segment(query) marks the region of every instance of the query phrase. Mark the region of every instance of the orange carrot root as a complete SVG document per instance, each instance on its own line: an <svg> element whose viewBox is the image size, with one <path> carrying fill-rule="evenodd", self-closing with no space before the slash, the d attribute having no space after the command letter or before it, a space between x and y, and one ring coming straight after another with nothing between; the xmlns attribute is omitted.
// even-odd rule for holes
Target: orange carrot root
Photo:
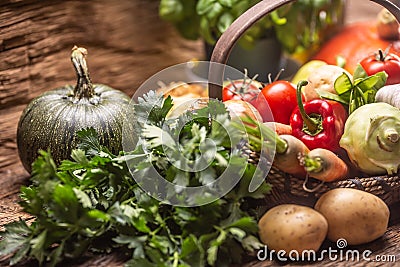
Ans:
<svg viewBox="0 0 400 267"><path fill-rule="evenodd" d="M298 157L301 154L306 154L310 151L302 141L291 135L280 135L279 137L287 143L287 149L282 153L277 152L275 156L274 162L274 166L275 166L280 170L286 173L291 174L295 176L303 178L306 176L306 172L304 169L304 167L299 164Z"/></svg>
<svg viewBox="0 0 400 267"><path fill-rule="evenodd" d="M264 126L265 125L274 130L279 135L291 135L292 133L292 129L290 125L285 124L277 122L264 122Z"/></svg>
<svg viewBox="0 0 400 267"><path fill-rule="evenodd" d="M299 158L300 164L309 175L309 176L317 179L322 181L329 182L341 180L346 179L349 173L349 169L347 165L343 160L330 150L319 148L310 151L309 153L301 155Z"/></svg>

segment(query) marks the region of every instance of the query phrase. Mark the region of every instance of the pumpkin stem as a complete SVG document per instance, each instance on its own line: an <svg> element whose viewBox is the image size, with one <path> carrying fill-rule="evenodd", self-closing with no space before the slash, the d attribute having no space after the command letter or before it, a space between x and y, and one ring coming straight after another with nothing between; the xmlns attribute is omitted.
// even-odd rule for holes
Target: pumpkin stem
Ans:
<svg viewBox="0 0 400 267"><path fill-rule="evenodd" d="M74 89L74 95L76 99L80 99L84 97L91 98L94 94L94 90L93 85L90 78L86 61L87 50L84 48L75 46L72 49L71 60L73 64L77 75L77 83Z"/></svg>

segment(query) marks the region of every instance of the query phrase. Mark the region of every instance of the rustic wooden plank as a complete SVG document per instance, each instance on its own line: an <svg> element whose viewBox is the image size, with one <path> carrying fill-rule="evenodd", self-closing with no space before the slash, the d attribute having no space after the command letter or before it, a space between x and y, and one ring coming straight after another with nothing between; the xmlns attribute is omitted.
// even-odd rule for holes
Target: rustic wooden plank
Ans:
<svg viewBox="0 0 400 267"><path fill-rule="evenodd" d="M9 109L0 109L0 126L1 124L0 133L0 185L2 180L12 180L13 178L12 174L16 172L20 172L24 170L21 169L22 166L19 161L16 142L16 126L18 122L20 114L25 106L23 105L18 105L18 106L7 108ZM22 174L26 176L27 172ZM2 176L6 174L6 177Z"/></svg>
<svg viewBox="0 0 400 267"><path fill-rule="evenodd" d="M201 43L180 39L172 27L159 19L157 11L158 1L139 0L135 1L108 1L104 0L86 1L31 1L1 1L0 6L0 153L0 169L18 163L15 141L17 121L25 105L33 98L45 91L67 84L74 84L76 79L70 60L70 51L74 44L85 46L89 51L88 62L93 82L106 84L132 95L143 81L158 71L170 65L187 61L202 54Z"/></svg>
<svg viewBox="0 0 400 267"><path fill-rule="evenodd" d="M84 46L89 50L89 64L93 81L107 84L132 94L144 79L164 68L171 65L187 61L194 57L198 57L202 55L201 43L186 41L180 38L172 27L159 19L157 13L157 1L109 1L99 0L88 3L84 1L32 1L31 5L22 4L13 6L4 6L0 18L1 31L0 38L2 42L0 58L0 82L1 86L0 105L5 106L12 105L16 100L25 103L42 92L75 81L75 75L69 60L70 49L76 44ZM165 49L168 45L171 49Z"/></svg>

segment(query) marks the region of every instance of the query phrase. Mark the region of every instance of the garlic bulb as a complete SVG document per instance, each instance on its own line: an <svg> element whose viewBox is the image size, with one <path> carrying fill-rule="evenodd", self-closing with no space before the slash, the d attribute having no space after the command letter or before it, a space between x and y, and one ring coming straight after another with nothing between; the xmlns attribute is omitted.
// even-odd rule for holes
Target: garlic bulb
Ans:
<svg viewBox="0 0 400 267"><path fill-rule="evenodd" d="M389 104L395 107L400 108L400 84L393 84L391 85L387 85L379 89L375 96L375 101L378 102L384 102Z"/></svg>

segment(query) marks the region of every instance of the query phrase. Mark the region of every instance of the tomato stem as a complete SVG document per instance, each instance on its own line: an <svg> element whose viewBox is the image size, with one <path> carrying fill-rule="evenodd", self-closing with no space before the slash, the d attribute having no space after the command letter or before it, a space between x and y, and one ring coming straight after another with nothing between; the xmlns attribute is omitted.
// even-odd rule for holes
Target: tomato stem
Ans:
<svg viewBox="0 0 400 267"><path fill-rule="evenodd" d="M272 80L272 75L270 72L268 75L268 82L270 85L273 81Z"/></svg>
<svg viewBox="0 0 400 267"><path fill-rule="evenodd" d="M94 90L93 85L90 78L86 61L87 50L84 48L75 46L72 48L71 59L77 75L77 83L74 89L74 97L78 99L82 99L83 97L87 98L91 98L94 94Z"/></svg>
<svg viewBox="0 0 400 267"><path fill-rule="evenodd" d="M241 100L244 100L242 95L249 91L249 89L253 82L255 82L257 77L258 77L258 74L255 74L252 79L248 77L248 72L246 68L244 70L244 76L243 81L241 84L240 88L237 87L234 81L228 78L227 80L230 82L234 89L233 91L230 87L225 87L234 95L239 96ZM248 78L250 80L247 82Z"/></svg>
<svg viewBox="0 0 400 267"><path fill-rule="evenodd" d="M228 89L232 94L241 96L239 92L239 90L235 84L233 80L232 82L232 80L228 78L228 80L232 85L234 88L234 90L233 90L229 88Z"/></svg>
<svg viewBox="0 0 400 267"><path fill-rule="evenodd" d="M282 70L281 68L275 77L273 81L272 79L272 75L270 72L268 75L268 84L270 84L274 82L278 81L281 75L285 69L282 68Z"/></svg>
<svg viewBox="0 0 400 267"><path fill-rule="evenodd" d="M278 81L280 77L284 71L286 69L281 68L283 69L280 69L276 76L275 75L274 82Z"/></svg>
<svg viewBox="0 0 400 267"><path fill-rule="evenodd" d="M379 58L379 61L384 61L385 59L385 55L381 49L379 49L378 52L379 56L378 54Z"/></svg>

